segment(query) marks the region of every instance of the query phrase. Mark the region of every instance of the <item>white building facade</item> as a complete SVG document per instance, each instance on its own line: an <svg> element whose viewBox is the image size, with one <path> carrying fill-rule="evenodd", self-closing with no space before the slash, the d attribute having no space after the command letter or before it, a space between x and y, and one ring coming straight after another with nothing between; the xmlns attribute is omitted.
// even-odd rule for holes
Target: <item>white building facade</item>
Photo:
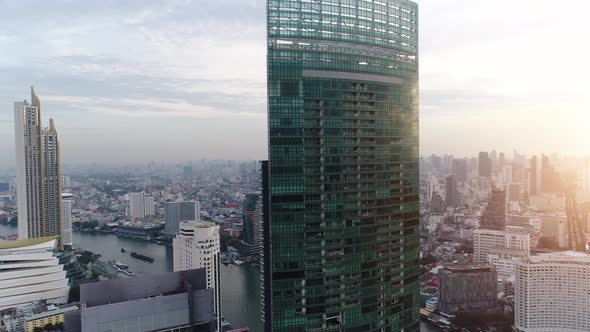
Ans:
<svg viewBox="0 0 590 332"><path fill-rule="evenodd" d="M59 139L52 119L49 123L49 128L42 128L40 101L31 87L31 105L25 101L14 103L15 131L16 173L18 217L18 233L19 239L28 239L52 236L60 236L61 202L61 183Z"/></svg>
<svg viewBox="0 0 590 332"><path fill-rule="evenodd" d="M515 329L522 332L545 332L554 331L567 332L590 331L590 316L587 311L590 306L590 256L586 254L572 251L531 256L527 260L516 263L515 298Z"/></svg>
<svg viewBox="0 0 590 332"><path fill-rule="evenodd" d="M474 244L474 260L476 264L486 264L488 258L487 256L490 250L497 247L501 248L518 249L525 250L529 256L530 252L530 234L528 231L518 228L506 227L506 230L477 229L473 232Z"/></svg>
<svg viewBox="0 0 590 332"><path fill-rule="evenodd" d="M6 242L0 243L0 310L25 305L39 301L46 301L51 303L64 304L68 302L69 288L64 266L59 264L59 260L53 252L57 245L57 237L50 237Z"/></svg>
<svg viewBox="0 0 590 332"><path fill-rule="evenodd" d="M185 221L180 223L180 231L175 237L173 241L174 272L201 268L205 268L207 272L207 287L215 290L215 311L218 323L218 331L221 331L221 322L222 315L220 281L220 235L219 226L211 222L199 221Z"/></svg>
<svg viewBox="0 0 590 332"><path fill-rule="evenodd" d="M73 195L69 193L62 193L62 217L61 224L62 228L61 232L64 245L69 245L70 247L73 243L72 222L72 210L74 201L73 200Z"/></svg>

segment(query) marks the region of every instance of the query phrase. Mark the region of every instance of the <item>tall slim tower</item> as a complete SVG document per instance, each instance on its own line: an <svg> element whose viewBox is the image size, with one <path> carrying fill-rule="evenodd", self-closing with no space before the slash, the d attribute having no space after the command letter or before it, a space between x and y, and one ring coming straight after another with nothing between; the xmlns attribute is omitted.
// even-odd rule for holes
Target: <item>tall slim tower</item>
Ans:
<svg viewBox="0 0 590 332"><path fill-rule="evenodd" d="M270 246L264 253L264 311L265 331L419 331L419 286L418 114L418 5L408 0L353 1L347 0L268 0L267 5L267 35L270 215L270 225L264 242Z"/></svg>
<svg viewBox="0 0 590 332"><path fill-rule="evenodd" d="M50 119L49 128L42 128L40 101L31 86L31 105L26 101L14 102L15 128L15 147L16 155L18 215L18 231L19 239L28 239L60 235L61 231L61 187L60 154L58 135L52 119ZM63 240L60 236L59 246L63 246Z"/></svg>
<svg viewBox="0 0 590 332"><path fill-rule="evenodd" d="M180 224L180 231L173 240L173 267L175 272L202 268L206 268L207 278L207 288L213 288L215 293L214 300L215 313L217 318L217 331L222 332L222 314L220 280L220 239L219 226L211 222L199 221L185 221Z"/></svg>

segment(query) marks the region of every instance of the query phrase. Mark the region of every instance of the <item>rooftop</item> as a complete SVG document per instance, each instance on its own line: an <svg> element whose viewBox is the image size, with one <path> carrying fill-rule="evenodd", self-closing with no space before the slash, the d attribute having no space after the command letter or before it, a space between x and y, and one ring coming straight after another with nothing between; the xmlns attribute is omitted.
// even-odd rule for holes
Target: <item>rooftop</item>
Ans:
<svg viewBox="0 0 590 332"><path fill-rule="evenodd" d="M39 245L41 244L48 243L57 239L57 235L52 237L46 237L30 239L21 240L13 241L0 241L0 250L5 249L11 249L22 248Z"/></svg>

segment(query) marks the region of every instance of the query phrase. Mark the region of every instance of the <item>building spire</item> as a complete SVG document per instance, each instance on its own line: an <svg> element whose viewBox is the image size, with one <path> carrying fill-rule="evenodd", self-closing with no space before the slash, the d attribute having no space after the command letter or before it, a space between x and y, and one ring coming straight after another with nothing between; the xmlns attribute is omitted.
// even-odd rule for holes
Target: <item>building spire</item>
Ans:
<svg viewBox="0 0 590 332"><path fill-rule="evenodd" d="M32 105L40 108L40 101L35 92L33 86L31 86L31 101Z"/></svg>

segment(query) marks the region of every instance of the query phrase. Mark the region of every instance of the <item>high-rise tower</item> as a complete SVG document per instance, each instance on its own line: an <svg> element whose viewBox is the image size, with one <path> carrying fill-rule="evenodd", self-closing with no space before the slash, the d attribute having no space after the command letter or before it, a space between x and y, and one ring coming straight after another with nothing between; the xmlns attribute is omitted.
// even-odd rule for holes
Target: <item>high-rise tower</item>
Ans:
<svg viewBox="0 0 590 332"><path fill-rule="evenodd" d="M491 177L492 169L492 160L489 155L488 152L480 152L479 155L479 176L482 177Z"/></svg>
<svg viewBox="0 0 590 332"><path fill-rule="evenodd" d="M179 225L180 232L173 238L173 267L175 272L204 268L206 269L207 279L207 288L214 288L214 310L217 320L217 332L222 332L222 314L220 280L220 235L219 226L211 222L199 221L184 221Z"/></svg>
<svg viewBox="0 0 590 332"><path fill-rule="evenodd" d="M269 162L270 224L265 230L264 274L264 318L266 331L415 331L419 330L418 311L419 300L418 229L419 220L418 184L418 5L406 0L357 1L343 0L268 0L267 5L268 46Z"/></svg>
<svg viewBox="0 0 590 332"><path fill-rule="evenodd" d="M14 102L15 130L16 174L18 209L18 231L19 239L28 239L60 235L61 229L61 191L60 152L58 136L52 118L47 129L42 126L40 101L31 86L31 105L26 101ZM60 237L59 244L63 247L63 241Z"/></svg>

